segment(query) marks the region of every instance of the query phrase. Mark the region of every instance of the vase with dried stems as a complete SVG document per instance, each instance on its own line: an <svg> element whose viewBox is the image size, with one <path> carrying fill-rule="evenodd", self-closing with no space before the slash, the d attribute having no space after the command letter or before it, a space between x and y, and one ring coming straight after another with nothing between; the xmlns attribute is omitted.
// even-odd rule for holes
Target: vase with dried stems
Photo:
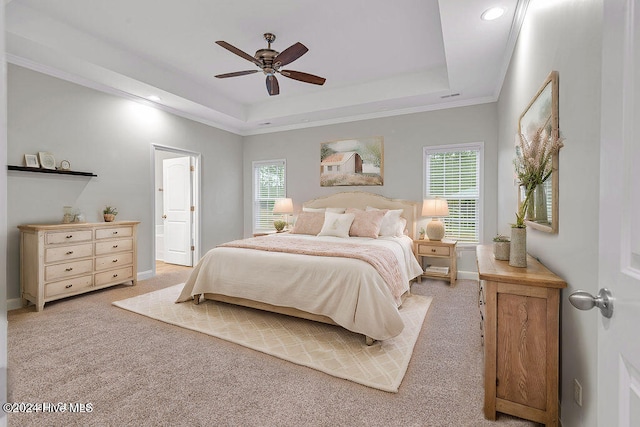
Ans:
<svg viewBox="0 0 640 427"><path fill-rule="evenodd" d="M562 146L562 139L548 128L545 122L533 135L529 140L521 132L516 137L516 157L514 161L515 171L524 195L516 213L516 223L512 225L511 246L510 250L509 265L517 267L526 267L526 225L525 220L531 216L534 205L534 197L536 190L542 191L544 182L552 175L552 157Z"/></svg>

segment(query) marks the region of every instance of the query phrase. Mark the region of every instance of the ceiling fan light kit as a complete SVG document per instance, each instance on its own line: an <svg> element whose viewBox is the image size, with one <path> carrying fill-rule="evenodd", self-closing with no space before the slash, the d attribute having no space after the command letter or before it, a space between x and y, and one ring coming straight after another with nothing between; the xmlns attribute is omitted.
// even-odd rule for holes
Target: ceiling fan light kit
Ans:
<svg viewBox="0 0 640 427"><path fill-rule="evenodd" d="M275 41L276 37L273 33L265 33L264 37L268 44L268 48L257 50L254 56L250 55L230 44L224 41L216 41L216 44L245 59L253 63L259 67L266 76L266 84L267 92L271 95L279 95L279 85L276 75L278 73L285 77L307 83L319 85L323 85L326 79L321 77L299 71L289 70L281 70L280 67L284 66L296 60L307 52L309 48L298 42L281 52L271 49L271 44ZM215 78L225 78L234 77L257 73L261 70L247 70L216 75Z"/></svg>

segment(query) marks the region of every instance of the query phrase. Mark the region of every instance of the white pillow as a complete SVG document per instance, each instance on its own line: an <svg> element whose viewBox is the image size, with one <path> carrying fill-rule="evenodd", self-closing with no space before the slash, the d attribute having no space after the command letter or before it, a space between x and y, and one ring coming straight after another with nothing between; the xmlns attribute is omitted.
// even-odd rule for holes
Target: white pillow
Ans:
<svg viewBox="0 0 640 427"><path fill-rule="evenodd" d="M348 237L350 228L355 218L355 214L341 214L330 212L326 212L323 226L318 236L325 236Z"/></svg>
<svg viewBox="0 0 640 427"><path fill-rule="evenodd" d="M325 212L325 208L315 208L303 207L303 212L310 212L319 213L323 213Z"/></svg>
<svg viewBox="0 0 640 427"><path fill-rule="evenodd" d="M379 235L385 237L398 237L403 235L405 224L402 223L401 218L403 211L401 208L396 210L387 210L383 219L382 226L381 224ZM381 210L379 209L368 206L365 209L369 211L374 210Z"/></svg>

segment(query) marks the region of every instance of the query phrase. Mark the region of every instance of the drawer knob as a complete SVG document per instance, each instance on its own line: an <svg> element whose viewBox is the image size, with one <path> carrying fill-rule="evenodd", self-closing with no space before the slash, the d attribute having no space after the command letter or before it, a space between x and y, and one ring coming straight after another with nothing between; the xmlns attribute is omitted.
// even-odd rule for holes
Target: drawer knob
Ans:
<svg viewBox="0 0 640 427"><path fill-rule="evenodd" d="M74 251L69 251L65 254L69 255L74 253Z"/></svg>
<svg viewBox="0 0 640 427"><path fill-rule="evenodd" d="M435 253L436 251L436 249L432 248L431 251Z"/></svg>
<svg viewBox="0 0 640 427"><path fill-rule="evenodd" d="M118 274L113 274L112 278L113 277L115 278L118 277Z"/></svg>
<svg viewBox="0 0 640 427"><path fill-rule="evenodd" d="M68 239L73 237L73 235L67 235L66 238Z"/></svg>
<svg viewBox="0 0 640 427"><path fill-rule="evenodd" d="M118 245L114 245L111 247L115 248L118 248Z"/></svg>
<svg viewBox="0 0 640 427"><path fill-rule="evenodd" d="M119 231L113 231L112 234L114 234L114 235L119 233L117 232Z"/></svg>
<svg viewBox="0 0 640 427"><path fill-rule="evenodd" d="M71 267L67 268L64 270L68 272L73 270L73 268Z"/></svg>
<svg viewBox="0 0 640 427"><path fill-rule="evenodd" d="M118 259L113 259L112 262L114 263L118 262Z"/></svg>
<svg viewBox="0 0 640 427"><path fill-rule="evenodd" d="M74 285L70 284L68 285L66 285L65 288L67 288L67 289L72 287Z"/></svg>

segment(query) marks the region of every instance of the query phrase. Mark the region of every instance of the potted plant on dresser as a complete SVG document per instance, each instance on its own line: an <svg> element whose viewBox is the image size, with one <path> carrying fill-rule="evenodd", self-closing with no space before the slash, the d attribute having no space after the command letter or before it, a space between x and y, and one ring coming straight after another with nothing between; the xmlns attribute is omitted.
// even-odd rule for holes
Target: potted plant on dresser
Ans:
<svg viewBox="0 0 640 427"><path fill-rule="evenodd" d="M110 206L106 206L103 210L103 217L105 222L113 222L118 212L116 208Z"/></svg>
<svg viewBox="0 0 640 427"><path fill-rule="evenodd" d="M496 260L500 260L507 261L509 260L510 252L510 241L509 237L499 234L493 238L494 246L494 256Z"/></svg>

